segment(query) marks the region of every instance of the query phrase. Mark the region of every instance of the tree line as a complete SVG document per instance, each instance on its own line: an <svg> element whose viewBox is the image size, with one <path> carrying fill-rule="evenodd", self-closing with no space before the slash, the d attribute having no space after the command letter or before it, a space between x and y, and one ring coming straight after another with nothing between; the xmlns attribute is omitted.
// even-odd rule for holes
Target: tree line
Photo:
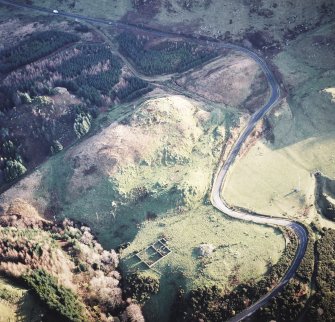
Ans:
<svg viewBox="0 0 335 322"><path fill-rule="evenodd" d="M53 86L65 87L72 93L84 99L88 104L97 106L108 105L115 99L122 100L128 100L133 99L153 89L148 83L135 77L131 76L126 77L124 83L120 86L115 86L120 82L122 63L120 59L111 53L110 48L102 44L86 44L79 45L67 52L55 55L54 59L40 64L37 63L29 65L29 71L24 69L22 74L14 71L10 78L0 87L0 98L3 97L4 104L0 107L4 111L17 103L17 93L26 94L31 98L42 95L53 95Z"/></svg>
<svg viewBox="0 0 335 322"><path fill-rule="evenodd" d="M19 153L18 144L14 141L10 139L6 131L1 131L0 136L1 141L4 142L0 146L0 168L3 172L5 181L10 182L16 179L25 173L27 170L24 164L21 154ZM5 128L2 129L6 130Z"/></svg>
<svg viewBox="0 0 335 322"><path fill-rule="evenodd" d="M335 230L330 228L321 230L321 238L317 240L316 245L317 266L316 267L316 291L312 298L306 314L306 320L309 322L323 322L334 321L335 311L335 281L334 277L335 271L335 264L334 260L335 256Z"/></svg>
<svg viewBox="0 0 335 322"><path fill-rule="evenodd" d="M26 39L18 43L17 45L4 49L0 51L0 73L7 73L19 67L23 66L43 57L68 44L79 41L79 37L73 34L60 31L52 30L50 31L36 32Z"/></svg>

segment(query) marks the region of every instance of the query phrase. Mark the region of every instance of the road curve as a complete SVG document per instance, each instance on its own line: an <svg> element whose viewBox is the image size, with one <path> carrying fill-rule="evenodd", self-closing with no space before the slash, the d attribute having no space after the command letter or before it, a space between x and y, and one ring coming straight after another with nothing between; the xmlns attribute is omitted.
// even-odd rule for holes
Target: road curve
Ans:
<svg viewBox="0 0 335 322"><path fill-rule="evenodd" d="M244 48L237 45L215 41L210 39L202 40L197 37L190 35L185 35L169 32L164 32L141 26L133 25L117 21L112 21L105 19L93 18L75 14L63 12L60 12L56 15L107 25L126 30L140 30L147 31L158 36L177 36L185 39L189 39L198 43L206 44L210 43L217 48L226 48L238 51L247 55L255 61L260 67L266 77L270 90L269 101L252 115L247 125L235 143L223 166L219 170L214 180L211 195L211 199L213 206L230 217L237 219L265 225L287 227L297 236L298 244L295 255L290 267L277 285L272 290L246 309L239 313L228 321L231 322L238 322L250 316L258 309L266 304L279 293L294 275L304 256L308 241L308 233L305 227L301 224L292 220L281 218L257 215L253 215L232 209L228 206L222 198L221 193L228 171L235 160L243 144L253 130L257 122L263 118L279 101L280 97L280 87L274 75L264 60L250 49ZM40 7L15 3L4 0L0 0L0 4L33 10L49 14L53 14L52 10Z"/></svg>

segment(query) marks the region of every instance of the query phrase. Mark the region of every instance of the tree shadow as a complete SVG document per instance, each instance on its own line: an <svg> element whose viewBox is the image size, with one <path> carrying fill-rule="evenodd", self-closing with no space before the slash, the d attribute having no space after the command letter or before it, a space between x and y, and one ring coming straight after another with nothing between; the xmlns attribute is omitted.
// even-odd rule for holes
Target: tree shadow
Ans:
<svg viewBox="0 0 335 322"><path fill-rule="evenodd" d="M27 291L19 301L16 313L18 322L28 322L53 321L49 319L47 321L46 319L47 315L47 311L42 302L34 295L29 291Z"/></svg>

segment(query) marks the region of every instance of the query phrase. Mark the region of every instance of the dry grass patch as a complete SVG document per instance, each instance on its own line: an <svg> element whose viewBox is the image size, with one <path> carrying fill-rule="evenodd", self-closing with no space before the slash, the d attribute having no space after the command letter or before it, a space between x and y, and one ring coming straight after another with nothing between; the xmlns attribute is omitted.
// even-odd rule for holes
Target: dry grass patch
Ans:
<svg viewBox="0 0 335 322"><path fill-rule="evenodd" d="M265 79L263 79L261 70L254 60L240 53L229 52L226 56L216 60L201 69L187 74L176 82L190 91L201 95L206 98L216 102L224 103L225 105L242 108L248 107L253 110L248 99L254 95L262 97L266 96L267 92L267 88Z"/></svg>

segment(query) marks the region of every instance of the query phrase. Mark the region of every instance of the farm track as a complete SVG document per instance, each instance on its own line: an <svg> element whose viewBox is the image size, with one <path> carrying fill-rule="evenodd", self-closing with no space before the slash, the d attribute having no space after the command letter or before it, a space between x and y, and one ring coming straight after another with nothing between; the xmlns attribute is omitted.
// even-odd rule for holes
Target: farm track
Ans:
<svg viewBox="0 0 335 322"><path fill-rule="evenodd" d="M264 105L251 116L248 123L235 143L223 165L221 165L214 179L211 195L211 200L214 207L230 217L237 219L264 225L285 227L293 232L297 236L298 244L294 258L289 268L280 281L272 290L246 309L241 312L229 320L231 322L241 321L250 316L258 309L266 304L281 291L294 275L302 260L306 250L308 239L308 233L305 227L301 223L288 219L244 213L230 208L221 197L221 192L229 170L239 153L244 143L255 127L256 123L264 117L279 101L281 96L279 83L265 61L256 53L249 49L241 47L237 45L221 42L211 39L203 39L190 35L185 35L155 30L147 27L133 25L117 21L110 21L106 19L93 18L65 12L60 12L56 15L73 19L77 19L92 23L96 23L110 26L121 30L125 30L147 32L153 35L168 37L177 37L185 39L201 45L211 45L218 49L229 49L241 52L247 55L255 61L260 67L266 77L270 90L270 94L268 102ZM15 3L3 0L0 0L0 4L42 12L48 14L55 14L50 10L45 8Z"/></svg>

